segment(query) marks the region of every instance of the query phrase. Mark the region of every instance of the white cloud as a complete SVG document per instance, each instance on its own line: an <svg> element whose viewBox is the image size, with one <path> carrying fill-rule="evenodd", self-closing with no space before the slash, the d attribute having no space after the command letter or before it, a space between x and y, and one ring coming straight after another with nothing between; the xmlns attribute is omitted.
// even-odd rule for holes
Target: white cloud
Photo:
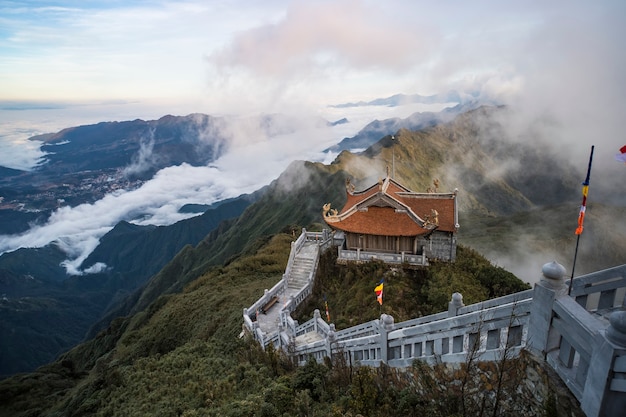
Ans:
<svg viewBox="0 0 626 417"><path fill-rule="evenodd" d="M513 116L505 120L510 138L548 143L580 166L583 179L590 145L597 145L591 192L595 181L614 185L615 195L623 195L623 165L615 162L612 155L624 144L622 121L626 99L626 58L622 43L626 36L626 3L619 1L569 1L516 3L493 1L458 2L394 1L384 3L354 0L310 2L297 0L264 2L258 6L245 2L152 2L109 7L24 10L4 9L0 12L0 24L8 34L0 48L0 90L5 98L73 98L194 97L188 108L212 114L284 111L306 113L324 104L371 99L398 93L432 94L453 88L479 90L510 103ZM177 209L183 202L206 202L252 190L274 179L292 159L316 159L318 151L332 143L329 137L307 127L295 136L285 135L271 139L254 136L255 127L235 126L231 135L237 142L237 151L224 156L213 168L169 167L139 190L108 197L90 206L58 211L50 223L22 237L0 237L3 248L37 244L58 236L75 236L88 249L87 236L102 235L117 219L142 216L142 222L168 223L178 218ZM333 141L355 134L354 125L335 127ZM127 113L115 119L126 120L141 116L129 107ZM389 117L388 109L378 108L377 119ZM95 214L103 220L94 223L86 218ZM19 166L39 157L33 152Z"/></svg>
<svg viewBox="0 0 626 417"><path fill-rule="evenodd" d="M209 60L219 67L243 67L261 75L285 77L302 77L303 73L313 72L335 67L370 69L388 68L403 71L420 63L420 56L431 54L438 44L434 28L425 25L415 26L406 21L398 21L388 12L390 8L363 1L349 0L347 1L293 2L288 5L285 17L278 22L260 26L238 33L228 46L209 55Z"/></svg>
<svg viewBox="0 0 626 417"><path fill-rule="evenodd" d="M134 155L131 164L123 169L126 175L135 175L143 173L147 171L154 166L156 156L153 152L154 144L154 129L151 129L146 136L142 136L140 139L140 148L136 155Z"/></svg>
<svg viewBox="0 0 626 417"><path fill-rule="evenodd" d="M191 216L178 212L179 208L188 203L208 204L228 198L255 191L273 180L295 159L320 160L325 156L320 151L342 139L344 134L356 132L362 125L340 125L335 129L314 122L309 118L293 117L289 122L297 131L267 137L256 119L252 118L233 119L231 123L223 125L224 134L232 138L233 146L229 152L209 166L195 167L185 164L164 168L139 188L131 191L119 191L108 195L92 204L84 204L74 207L63 207L53 213L47 223L34 227L21 235L0 235L0 252L10 251L22 247L41 247L55 240L69 256L63 265L70 274L89 273L80 269L80 265L98 244L99 239L121 220L131 220L138 224L167 225ZM277 125L276 130L289 130L284 126Z"/></svg>

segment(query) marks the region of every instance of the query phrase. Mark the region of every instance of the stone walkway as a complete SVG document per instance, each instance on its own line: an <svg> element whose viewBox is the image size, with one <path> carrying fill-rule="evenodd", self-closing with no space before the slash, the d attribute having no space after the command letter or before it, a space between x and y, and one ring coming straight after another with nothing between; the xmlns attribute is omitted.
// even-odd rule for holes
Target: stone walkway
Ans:
<svg viewBox="0 0 626 417"><path fill-rule="evenodd" d="M291 271L287 279L288 284L286 290L278 296L279 300L264 314L260 312L257 316L258 325L263 332L268 335L272 335L278 331L278 327L280 323L280 318L279 314L281 309L291 297L296 295L307 285L309 276L317 260L318 252L318 247L317 242L305 242L299 251L295 256Z"/></svg>

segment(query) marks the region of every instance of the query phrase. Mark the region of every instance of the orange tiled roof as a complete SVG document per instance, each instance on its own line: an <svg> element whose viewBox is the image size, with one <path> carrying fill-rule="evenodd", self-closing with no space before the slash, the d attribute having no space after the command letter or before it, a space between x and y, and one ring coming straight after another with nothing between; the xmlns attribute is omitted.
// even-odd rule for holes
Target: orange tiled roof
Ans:
<svg viewBox="0 0 626 417"><path fill-rule="evenodd" d="M348 232L377 235L398 236L414 236L428 233L434 229L449 232L456 232L456 193L414 193L392 179L386 178L383 182L373 185L364 191L348 194L347 202L339 213L335 216L325 216L325 220L331 227ZM434 224L435 220L433 209L437 214L437 225Z"/></svg>

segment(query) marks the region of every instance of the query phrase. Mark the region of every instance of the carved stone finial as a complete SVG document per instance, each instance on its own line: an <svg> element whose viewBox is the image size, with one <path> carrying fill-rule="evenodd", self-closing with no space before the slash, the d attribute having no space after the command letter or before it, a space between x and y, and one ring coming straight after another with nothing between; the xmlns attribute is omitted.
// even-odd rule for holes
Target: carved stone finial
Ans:
<svg viewBox="0 0 626 417"><path fill-rule="evenodd" d="M614 311L609 317L609 321L610 325L607 329L606 335L609 340L614 343L622 346L626 346L626 311Z"/></svg>
<svg viewBox="0 0 626 417"><path fill-rule="evenodd" d="M334 330L332 329L328 332L327 336L328 342L332 343L334 342L336 338L336 334Z"/></svg>
<svg viewBox="0 0 626 417"><path fill-rule="evenodd" d="M542 283L548 287L555 289L559 288L564 286L564 279L566 270L563 266L555 261L544 264L542 268L542 273L543 275L540 281Z"/></svg>
<svg viewBox="0 0 626 417"><path fill-rule="evenodd" d="M464 306L463 301L463 297L461 293L457 292L456 292L452 294L451 298L451 302L455 307L459 308Z"/></svg>
<svg viewBox="0 0 626 417"><path fill-rule="evenodd" d="M383 328L388 331L393 330L394 324L394 320L393 316L382 313L380 319Z"/></svg>

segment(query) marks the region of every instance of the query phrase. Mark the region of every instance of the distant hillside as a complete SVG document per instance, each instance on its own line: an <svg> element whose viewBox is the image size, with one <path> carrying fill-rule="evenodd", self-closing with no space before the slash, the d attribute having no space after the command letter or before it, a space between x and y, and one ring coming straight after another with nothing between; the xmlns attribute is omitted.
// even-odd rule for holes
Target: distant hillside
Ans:
<svg viewBox="0 0 626 417"><path fill-rule="evenodd" d="M251 135L259 137L270 137L293 132L301 128L303 123L312 126L331 125L328 121L315 116L306 120L279 114L272 114L247 117L213 116L202 114L192 114L185 116L165 116L157 120L139 120L101 123L67 128L55 133L50 133L30 138L43 143L40 150L46 154L41 163L31 171L19 171L0 167L0 235L18 233L28 230L32 221L43 222L58 208L94 202L113 192L138 188L163 168L185 164L196 166L207 166L228 151L235 136L244 137ZM29 211L38 215L23 215Z"/></svg>
<svg viewBox="0 0 626 417"><path fill-rule="evenodd" d="M336 145L330 147L325 151L340 152L344 150L363 150L379 141L381 137L393 134L401 129L414 131L423 130L440 124L449 122L462 113L475 109L483 105L475 101L459 104L452 107L446 108L439 112L417 112L406 118L393 118L373 121L368 124L353 137L345 138Z"/></svg>
<svg viewBox="0 0 626 417"><path fill-rule="evenodd" d="M339 104L330 107L343 108L367 106L387 106L391 107L400 105L404 105L414 103L430 104L437 103L456 103L463 104L469 101L475 101L479 94L479 92L475 92L467 94L462 94L453 90L446 93L426 96L418 94L398 94L384 98L378 98L367 102L363 101Z"/></svg>
<svg viewBox="0 0 626 417"><path fill-rule="evenodd" d="M292 163L280 177L268 186L266 192L237 218L224 222L209 234L194 248L188 247L184 249L149 282L135 297L121 307L127 313L138 313L163 294L180 291L182 287L213 268L227 265L239 256L252 254L265 244L270 236L280 232L289 233L294 239L300 234L302 225L312 230L322 228L322 208L316 203L330 196L339 199L346 198L343 192L346 174L333 168L308 162L297 161Z"/></svg>
<svg viewBox="0 0 626 417"><path fill-rule="evenodd" d="M451 267L431 268L422 276L402 273L398 276L394 315L401 317L443 308L449 293L460 290L470 301L495 296L503 281L521 288L525 286L498 264L491 265L474 250L487 254L504 254L525 261L525 273L540 274L529 257L535 255L544 263L572 248L574 230L568 226L570 212L575 225L580 188L578 172L544 148L499 140L501 132L494 116L503 109L482 107L443 124L419 132L404 130L395 132L393 141L388 135L359 155L343 151L331 165L296 161L237 217L222 222L196 246L187 245L138 291L123 299L101 325L103 330L52 363L30 374L13 377L0 382L0 415L155 415L236 415L249 414L278 415L368 412L372 415L408 415L403 401L416 401L407 409L454 416L454 402L444 398L432 403L436 410L421 402L380 374L365 376L317 365L294 370L290 362L272 352L263 353L254 345L238 339L242 308L249 305L282 276L291 243L303 227L318 229L322 226L321 207L327 201L340 208L345 201L345 180L349 177L359 186L366 186L383 176L393 157L396 179L418 192L434 187L433 178L438 178L440 191L459 190L461 262ZM372 288L358 277L376 277L389 271L377 264L339 271L328 259L322 263L321 280L309 307L315 308L323 294L331 298L338 323L346 326ZM624 216L624 207L590 204L585 240L588 250L581 251L580 268L599 268L626 263L624 242L613 220ZM357 404L359 387L368 386L382 408L362 408ZM134 233L122 224L117 233ZM375 309L363 309L362 314L376 314ZM548 412L538 404L537 415ZM361 292L351 297L346 288ZM302 320L311 312L302 311Z"/></svg>
<svg viewBox="0 0 626 417"><path fill-rule="evenodd" d="M82 276L68 276L61 263L68 256L54 244L41 248L24 248L0 256L0 295L5 298L0 300L0 334L3 341L0 345L0 376L32 370L48 362L83 339L90 329L99 330L97 323L110 314L111 308L119 313L119 304L145 283L152 276L158 272L186 245L195 245L224 220L238 216L259 194L231 200L208 210L202 215L178 222L169 226L138 226L122 221L102 238L100 244L83 263L84 270L102 264L100 272Z"/></svg>
<svg viewBox="0 0 626 417"><path fill-rule="evenodd" d="M140 120L117 122L103 122L96 124L67 128L57 133L33 138L45 140L41 150L48 153L45 164L38 168L39 172L47 175L128 167L135 162L137 175L186 162L193 165L203 165L218 158L228 145L228 140L221 132L222 121L218 118L200 114L193 114L184 117L172 116L165 116L157 120L148 121ZM144 155L138 154L143 150Z"/></svg>
<svg viewBox="0 0 626 417"><path fill-rule="evenodd" d="M340 361L323 364L310 363L297 369L289 359L270 348L264 353L256 342L238 337L241 327L241 306L249 305L280 278L284 270L293 236L288 232L269 237L253 251L231 260L228 264L201 274L175 292L159 296L132 316L117 319L95 337L66 353L57 361L29 374L15 376L0 382L0 417L70 415L93 416L120 415L205 416L274 415L328 415L347 416L363 413L372 417L418 415L460 415L457 396L435 394L429 401L420 401L429 391L414 383L406 384L402 382L407 372L433 382L427 368L408 369L400 373L385 367L378 370L349 365ZM458 265L451 269L421 271L421 279L402 271L390 278L385 307L414 316L424 306L439 304L441 294L448 298L449 285L463 286L465 294L486 297L489 292L489 278L495 269L483 258L471 251L461 251ZM347 312L377 317L378 309L373 296L371 282L380 273L392 274L390 270L377 263L337 267L329 255L320 269L323 288L331 301L333 320L346 324L351 316ZM555 417L580 416L572 396L552 381L544 379L554 397L547 404L539 403L519 394L519 387L527 387L523 373L502 397L502 407L522 408L540 416L550 409ZM210 255L211 246L188 249L186 256L199 259ZM366 288L370 300L368 304L360 294L350 298L346 288L355 289ZM524 369L525 362L514 360L516 368ZM179 270L179 277L184 280L189 271ZM506 280L507 272L500 270L499 276ZM514 285L525 288L518 280Z"/></svg>
<svg viewBox="0 0 626 417"><path fill-rule="evenodd" d="M466 246L477 249L503 267L502 258L514 266L515 273L522 273L531 283L544 263L556 259L566 265L572 254L573 228L568 227L568 222L575 225L579 193L578 176L570 164L559 159L545 149L498 141L498 129L492 114L503 109L482 108L462 115L450 123L417 132L400 130L393 141L387 136L361 154L343 153L330 165L295 161L276 181L269 186L265 194L236 219L223 224L208 235L197 247L206 255L197 257L192 250L182 252L150 282L140 299L130 300L124 311L139 312L165 292L178 291L183 284L192 281L210 268L228 263L237 256L252 253L272 234L287 230L298 235L297 224L313 228L322 227L321 206L330 201L334 207L341 207L345 201L345 180L349 177L355 182L366 186L384 174L385 162L390 162L393 147L396 159L396 177L415 191L423 191L432 186L432 178L439 178L442 192L459 188L460 222L459 241ZM602 235L607 243L601 245L603 256L594 255L594 244L581 248L578 271L584 273L625 263L626 244L620 239L620 231L610 227L610 218L624 212L624 208L606 206L602 213L596 212L588 218L591 231L584 237L590 241ZM499 168L511 155L523 162L504 170ZM564 214L573 209L574 216L569 218ZM491 132L491 136L484 135L482 129ZM541 167L551 167L548 172Z"/></svg>
<svg viewBox="0 0 626 417"><path fill-rule="evenodd" d="M574 234L580 195L580 174L571 164L539 146L503 140L504 131L498 122L498 114L506 109L492 107L483 107L458 116L454 120L419 131L401 130L394 132L394 139L387 135L360 154L343 151L331 165L296 161L240 214L220 223L193 248L180 241L182 235L172 232L160 237L154 228L145 229L143 234L135 236L141 229L123 223L84 266L100 263L111 266L118 262L130 272L123 281L113 268L109 273L112 280L119 279L116 285L94 285L96 275L70 281L77 289L86 286L94 292L76 301L88 301L106 289L121 289L106 294L95 303L103 316L93 319L91 336L118 317L139 313L164 294L178 293L185 286L212 269L227 266L240 256L254 253L274 234L284 231L297 236L302 226L315 229L322 228L322 205L329 202L340 208L345 202L345 182L348 177L359 187L369 186L383 176L392 163L396 179L415 191L424 191L434 186L433 181L437 177L440 191L459 190L460 221L459 242L469 248L476 249L500 266L531 282L537 277L542 264L555 259L569 268L575 243ZM580 250L577 270L578 274L625 263L626 244L613 219L623 217L625 209L595 202L588 207L587 226ZM132 270L153 263L151 256L158 258L165 266L135 293L124 285L126 279L133 281ZM169 245L180 250L175 257L173 251L169 257L159 251ZM16 270L7 269L7 282L12 282L18 274ZM128 245L118 245L113 236L123 236ZM77 311L64 305L68 317ZM187 230L197 237L203 233Z"/></svg>

